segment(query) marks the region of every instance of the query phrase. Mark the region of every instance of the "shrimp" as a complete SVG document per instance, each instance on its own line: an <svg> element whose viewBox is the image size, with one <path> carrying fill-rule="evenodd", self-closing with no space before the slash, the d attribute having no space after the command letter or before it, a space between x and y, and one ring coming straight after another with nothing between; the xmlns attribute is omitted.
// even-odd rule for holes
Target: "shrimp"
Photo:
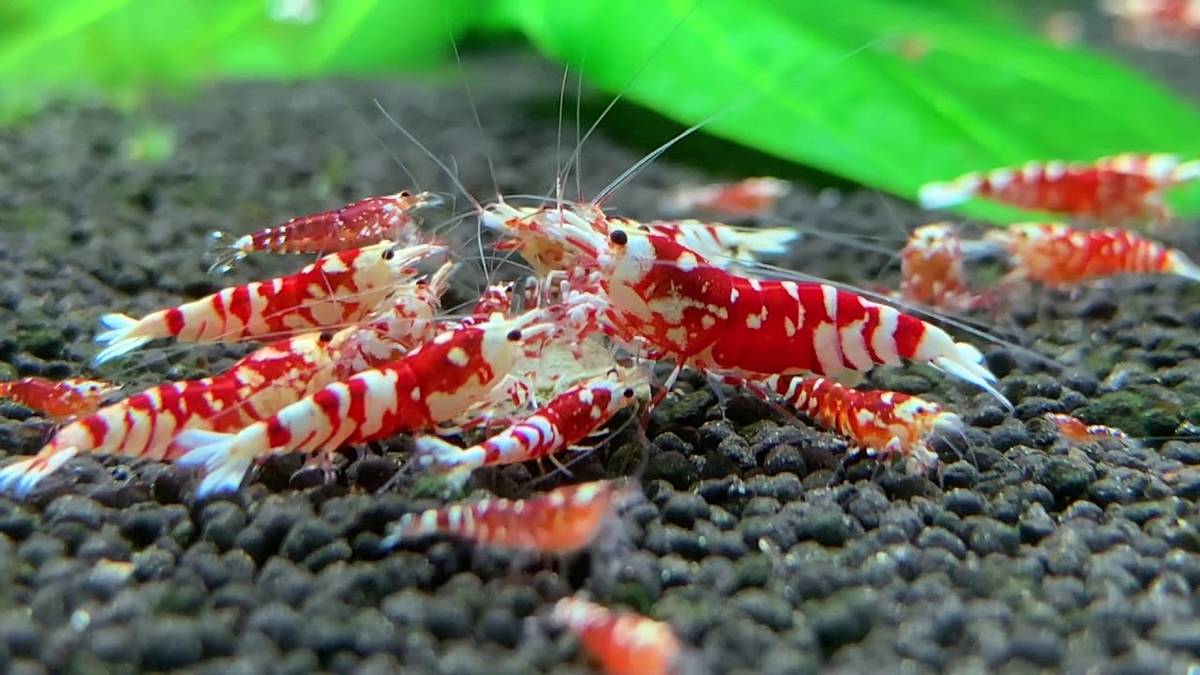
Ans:
<svg viewBox="0 0 1200 675"><path fill-rule="evenodd" d="M204 298L175 307L154 312L140 319L121 314L105 314L100 320L109 330L97 336L96 341L106 346L92 361L97 365L134 350L155 339L172 337L185 342L221 341L230 342L269 335L282 335L354 323L366 317L396 292L396 286L417 276L413 265L426 258L445 251L444 247L426 244L399 249L389 240L371 246L331 254L306 267L298 273L265 281L230 287Z"/></svg>
<svg viewBox="0 0 1200 675"><path fill-rule="evenodd" d="M197 428L221 431L235 430L270 415L284 406L331 382L335 371L335 362L332 356L338 337L328 333L310 333L278 341L246 356L221 375L194 380L162 384L133 395L64 426L36 456L0 468L0 491L12 491L20 496L27 495L39 482L77 454L115 455L156 460L170 460L175 457L168 451L173 436L183 429Z"/></svg>
<svg viewBox="0 0 1200 675"><path fill-rule="evenodd" d="M755 177L734 182L682 187L669 191L660 204L665 213L676 214L699 210L742 218L760 216L772 210L779 199L789 193L792 188L789 182L774 177Z"/></svg>
<svg viewBox="0 0 1200 675"><path fill-rule="evenodd" d="M1011 278L1060 287L1122 274L1173 274L1200 282L1200 268L1182 252L1125 230L1111 229L1096 231L1083 230L1057 223L1022 223L989 231L984 238L1006 248L1014 263Z"/></svg>
<svg viewBox="0 0 1200 675"><path fill-rule="evenodd" d="M761 392L778 396L789 406L808 417L819 426L844 436L869 457L886 461L898 455L905 458L906 470L911 473L926 473L937 465L938 457L927 443L933 433L962 435L963 424L959 415L943 410L939 404L905 393L883 390L859 391L823 377L785 377L773 376L760 381Z"/></svg>
<svg viewBox="0 0 1200 675"><path fill-rule="evenodd" d="M78 378L71 378L59 381L48 380L40 377L27 377L16 380L0 382L0 398L9 398L25 406L59 421L94 412L101 404L105 397L119 389L120 385Z"/></svg>
<svg viewBox="0 0 1200 675"><path fill-rule="evenodd" d="M954 341L944 330L909 315L825 283L750 279L731 274L709 263L705 258L669 238L657 234L613 228L604 236L567 218L552 222L534 219L521 222L537 234L552 237L571 250L596 276L609 306L605 316L621 343L643 346L651 358L673 357L677 364L663 391L668 390L683 367L690 365L710 373L745 377L812 373L833 376L846 372L864 372L878 365L898 364L905 360L926 363L984 389L1007 404L1006 399L994 388L995 376L984 366L982 355L974 346Z"/></svg>
<svg viewBox="0 0 1200 675"><path fill-rule="evenodd" d="M1045 417L1065 440L1074 443L1084 443L1109 438L1117 440L1124 444L1130 442L1128 435L1122 430L1102 425L1087 425L1076 417L1067 414L1047 413Z"/></svg>
<svg viewBox="0 0 1200 675"><path fill-rule="evenodd" d="M949 182L925 184L919 191L919 204L926 209L943 208L960 204L975 196L985 197L1018 207L1094 218L1111 223L1132 219L1169 220L1172 214L1162 200L1162 190L1200 177L1200 160L1183 162L1176 155L1127 153L1099 159L1091 163L1054 161L1046 162L1030 162L1019 168L1002 168L983 173L968 173Z"/></svg>
<svg viewBox="0 0 1200 675"><path fill-rule="evenodd" d="M717 266L726 267L737 262L756 262L759 255L786 253L789 245L799 237L799 232L791 228L740 228L721 223L695 220L660 220L643 223L629 219L606 217L598 208L583 204L570 204L568 209L597 233L606 235L610 226L618 225L628 229L639 229L667 237L712 259ZM523 236L497 243L497 250L518 250L538 275L544 277L553 271L569 270L576 267L576 260L569 250L551 237L537 235L526 231ZM558 209L531 207L516 208L502 202L487 205L481 217L483 224L491 229L509 234L522 229L522 220L543 218Z"/></svg>
<svg viewBox="0 0 1200 675"><path fill-rule="evenodd" d="M901 278L900 297L907 302L956 311L962 311L977 306L979 298L969 292L964 266L962 246L957 229L949 223L941 222L924 225L916 229L900 253L901 265Z"/></svg>
<svg viewBox="0 0 1200 675"><path fill-rule="evenodd" d="M636 390L622 381L614 369L606 377L593 380L569 389L555 398L528 418L477 445L463 449L435 437L422 437L415 443L415 455L418 466L434 467L441 472L453 471L464 477L474 468L523 462L550 456L581 441L609 421L620 409L636 402Z"/></svg>
<svg viewBox="0 0 1200 675"><path fill-rule="evenodd" d="M437 534L444 534L487 546L552 555L570 554L586 548L601 534L604 525L613 519L617 506L632 490L622 481L596 481L561 487L523 500L487 499L469 504L458 504L405 515L390 527L380 545L383 550L390 550L401 542Z"/></svg>
<svg viewBox="0 0 1200 675"><path fill-rule="evenodd" d="M680 642L668 624L629 612L614 611L580 598L567 597L559 600L553 609L552 620L564 626L577 636L585 650L600 664L607 675L665 675L678 674L685 669L685 652Z"/></svg>
<svg viewBox="0 0 1200 675"><path fill-rule="evenodd" d="M1119 20L1118 38L1125 42L1147 47L1175 49L1194 52L1196 40L1200 40L1200 0L1101 0L1101 9Z"/></svg>
<svg viewBox="0 0 1200 675"><path fill-rule="evenodd" d="M203 467L206 473L197 491L198 496L237 489L253 462L269 455L299 452L324 455L346 444L363 443L401 433L428 430L457 417L504 378L525 350L548 334L552 327L540 322L543 312L533 311L509 320L498 316L485 323L445 331L397 361L329 385L234 434L191 429L177 436L174 443L182 466Z"/></svg>
<svg viewBox="0 0 1200 675"><path fill-rule="evenodd" d="M395 194L367 198L336 209L294 218L280 225L238 237L217 230L210 234L210 257L213 261L208 273L220 274L228 271L240 260L253 252L263 252L296 254L309 253L328 254L371 245L385 240L410 241L416 237L418 220L413 213L421 209L438 206L444 201L441 196L427 192L412 194L406 190Z"/></svg>

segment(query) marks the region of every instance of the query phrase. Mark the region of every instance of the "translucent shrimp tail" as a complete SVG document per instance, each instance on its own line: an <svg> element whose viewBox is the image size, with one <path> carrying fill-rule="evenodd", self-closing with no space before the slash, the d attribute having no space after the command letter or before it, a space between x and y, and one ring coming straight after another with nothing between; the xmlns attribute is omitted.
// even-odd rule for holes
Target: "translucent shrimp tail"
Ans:
<svg viewBox="0 0 1200 675"><path fill-rule="evenodd" d="M6 465L0 471L0 493L7 493L20 497L26 497L44 478L57 470L78 453L78 448L70 446L61 449L48 447L36 456Z"/></svg>
<svg viewBox="0 0 1200 675"><path fill-rule="evenodd" d="M1010 410L1014 407L994 385L997 380L994 374L989 371L985 365L982 353L975 347L967 343L959 342L954 344L954 350L952 354L937 356L932 361L932 365L946 373L970 383L988 392Z"/></svg>
<svg viewBox="0 0 1200 675"><path fill-rule="evenodd" d="M211 261L208 273L214 275L220 275L229 271L237 262L246 257L250 250L252 243L250 235L238 236L221 231L214 231L209 234L209 240L206 258Z"/></svg>
<svg viewBox="0 0 1200 675"><path fill-rule="evenodd" d="M423 518L424 513L418 512L404 514L398 521L388 526L387 533L379 542L378 549L379 553L388 553L402 542L427 536L438 531L436 516L431 520Z"/></svg>
<svg viewBox="0 0 1200 675"><path fill-rule="evenodd" d="M783 254L788 252L791 244L800 237L800 233L797 229L785 228L770 228L759 230L748 230L739 232L739 246L745 253L758 254Z"/></svg>
<svg viewBox="0 0 1200 675"><path fill-rule="evenodd" d="M1172 251L1170 255L1170 259L1167 270L1172 274L1177 275L1193 281L1200 282L1200 267L1183 253L1178 251Z"/></svg>
<svg viewBox="0 0 1200 675"><path fill-rule="evenodd" d="M1171 173L1171 182L1180 183L1188 182L1200 179L1200 160L1191 160L1180 164L1173 169Z"/></svg>
<svg viewBox="0 0 1200 675"><path fill-rule="evenodd" d="M473 469L482 466L483 458L480 454L466 450L434 436L424 436L415 439L412 460L417 467L443 473L459 470L463 470L468 473Z"/></svg>
<svg viewBox="0 0 1200 675"><path fill-rule="evenodd" d="M196 490L196 498L203 498L213 495L236 491L249 471L253 458L242 454L234 455L233 450L233 442L237 435L194 429L189 429L178 435L173 442L173 448L184 451L177 460L178 465L188 468L203 468L205 475Z"/></svg>
<svg viewBox="0 0 1200 675"><path fill-rule="evenodd" d="M152 336L133 335L139 324L139 320L124 314L116 313L104 314L100 319L101 325L108 330L96 336L95 341L100 344L106 346L92 360L92 366L98 366L110 360L135 350L153 340Z"/></svg>
<svg viewBox="0 0 1200 675"><path fill-rule="evenodd" d="M958 205L967 201L973 196L978 186L977 181L970 181L957 180L950 182L938 182L923 184L918 193L918 202L921 208L929 210L946 208Z"/></svg>

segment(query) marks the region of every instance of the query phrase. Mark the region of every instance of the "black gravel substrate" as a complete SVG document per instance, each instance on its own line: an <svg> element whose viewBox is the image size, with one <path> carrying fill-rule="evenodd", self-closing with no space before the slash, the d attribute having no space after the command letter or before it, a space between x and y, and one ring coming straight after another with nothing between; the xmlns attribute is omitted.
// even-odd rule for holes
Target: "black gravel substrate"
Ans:
<svg viewBox="0 0 1200 675"><path fill-rule="evenodd" d="M567 560L537 561L435 540L380 557L376 545L387 522L432 503L409 481L378 495L404 457L402 444L347 459L334 485L286 460L271 461L236 498L196 504L190 475L169 466L80 457L23 503L0 498L0 671L27 674L185 670L198 673L479 673L590 672L575 643L538 620L554 600L580 589L671 623L713 673L962 672L1182 673L1200 664L1200 536L1195 503L1200 487L1200 443L1174 439L1130 449L1112 445L1066 446L1036 417L1061 410L1141 436L1197 436L1200 418L1200 287L1176 280L1134 280L1063 294L1040 293L990 322L992 330L1058 362L1035 361L1016 348L988 346L988 359L1018 410L1009 416L987 397L921 368L880 371L870 382L943 401L967 419L970 449L944 448L941 476L918 477L865 464L838 466L845 445L731 391L723 408L709 389L688 378L651 419L643 503L629 510L627 544ZM492 192L484 150L489 149L505 192L545 192L553 176L559 72L540 62L496 53L467 62L488 137L481 141L457 82L214 87L189 100L156 100L133 116L98 107L56 107L0 136L0 376L84 374L98 314L116 310L138 314L213 291L219 282L204 274L203 238L212 227L243 231L408 184L392 155L403 160L426 188L448 189L448 182L374 111L373 96L445 159L452 154L465 184L484 199ZM618 208L648 216L662 187L734 174L772 173L806 180L784 212L827 231L869 233L895 249L902 230L928 218L901 202L791 172L787 166L709 138L688 140L621 193ZM585 190L594 190L678 127L621 105L584 153ZM244 348L164 349L93 374L140 385L219 369ZM809 272L868 285L895 283L884 257L808 239L787 264ZM51 428L15 403L0 403L0 455L34 453ZM575 480L620 474L639 462L638 438L628 433L573 468ZM551 486L527 466L479 475L473 488L512 496ZM300 260L253 258L234 274L240 281L295 267ZM174 134L174 153L161 161L145 157L146 131L163 128ZM1196 251L1191 222L1176 238ZM593 113L608 100L595 94L583 106ZM449 304L468 298L466 281Z"/></svg>

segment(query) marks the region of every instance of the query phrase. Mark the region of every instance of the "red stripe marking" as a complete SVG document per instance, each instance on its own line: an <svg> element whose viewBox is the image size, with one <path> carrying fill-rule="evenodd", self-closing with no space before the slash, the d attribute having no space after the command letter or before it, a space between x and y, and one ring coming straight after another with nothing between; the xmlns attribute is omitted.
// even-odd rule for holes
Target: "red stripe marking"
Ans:
<svg viewBox="0 0 1200 675"><path fill-rule="evenodd" d="M181 333L185 324L185 319L182 311L177 308L171 308L166 311L165 320L168 330L173 335L177 335Z"/></svg>

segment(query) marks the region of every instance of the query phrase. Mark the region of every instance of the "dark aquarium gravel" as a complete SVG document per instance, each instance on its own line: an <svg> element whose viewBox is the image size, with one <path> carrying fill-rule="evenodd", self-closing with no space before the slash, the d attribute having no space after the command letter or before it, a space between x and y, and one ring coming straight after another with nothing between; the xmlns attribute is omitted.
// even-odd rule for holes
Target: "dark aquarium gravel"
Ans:
<svg viewBox="0 0 1200 675"><path fill-rule="evenodd" d="M0 497L0 671L23 674L170 671L197 673L592 673L576 642L543 620L552 602L576 591L665 620L714 673L1183 673L1200 665L1200 530L1195 501L1200 491L1200 369L1200 286L1167 278L1099 284L1073 293L1035 292L1010 313L976 317L1014 346L986 345L987 359L1017 409L1010 414L985 395L922 368L877 371L867 384L921 394L958 411L968 424L962 442L940 446L941 474L916 476L869 462L842 462L847 443L734 391L715 392L691 377L651 416L644 441L633 426L572 468L571 482L642 471L643 501L627 510L624 541L567 559L539 560L436 539L380 553L384 527L403 514L438 504L437 494L397 469L407 456L404 439L345 454L332 484L287 459L272 459L237 496L200 503L189 473L160 463L77 457L22 502ZM182 100L156 98L133 114L98 106L56 106L0 135L0 377L85 373L98 315L107 311L144 312L212 292L222 281L206 275L202 252L207 230L241 231L409 185L399 157L425 188L449 190L449 182L374 110L373 97L443 158L453 157L463 182L483 199L493 192L485 154L495 161L495 179L505 192L541 192L553 181L559 71L539 61L495 53L466 63L487 133L481 140L457 81L219 86ZM618 193L615 209L647 216L667 186L739 175L778 174L802 186L783 205L783 215L824 230L869 235L897 249L904 230L932 218L899 201L843 185L708 137L687 140ZM640 109L620 104L583 153L584 194L594 191L679 127ZM245 347L157 348L94 373L137 387L223 369ZM864 286L897 282L888 257L808 237L783 265ZM1139 445L1063 443L1040 418L1046 411L1066 412L1140 436L1176 436ZM14 403L0 405L0 449L5 456L35 453L51 431L49 423ZM522 496L567 481L525 466L478 473L466 495ZM245 281L296 267L299 259L251 257L232 276ZM1172 241L1195 253L1200 242L1192 221L1171 232ZM146 145L163 130L173 136L173 153L159 158ZM470 259L474 227L448 231ZM465 276L446 304L468 300L475 281ZM593 117L609 99L588 93L584 119Z"/></svg>

